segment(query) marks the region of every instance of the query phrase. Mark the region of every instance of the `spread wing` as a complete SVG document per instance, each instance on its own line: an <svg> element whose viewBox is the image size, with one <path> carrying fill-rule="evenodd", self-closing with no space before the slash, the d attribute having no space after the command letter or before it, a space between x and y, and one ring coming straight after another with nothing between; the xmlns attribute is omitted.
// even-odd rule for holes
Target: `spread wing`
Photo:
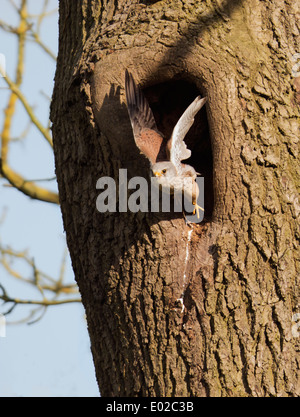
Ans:
<svg viewBox="0 0 300 417"><path fill-rule="evenodd" d="M138 85L135 82L132 75L126 70L125 75L125 87L127 106L136 145L140 150L150 161L153 165L157 160L159 155L162 151L163 137L159 132L151 109L147 101Z"/></svg>
<svg viewBox="0 0 300 417"><path fill-rule="evenodd" d="M199 95L189 106L182 115L178 121L167 144L167 151L169 154L170 160L175 166L178 172L181 172L181 161L187 159L191 156L191 151L187 147L184 141L185 136L194 122L194 118L198 111L200 110L207 100L206 97L201 99Z"/></svg>

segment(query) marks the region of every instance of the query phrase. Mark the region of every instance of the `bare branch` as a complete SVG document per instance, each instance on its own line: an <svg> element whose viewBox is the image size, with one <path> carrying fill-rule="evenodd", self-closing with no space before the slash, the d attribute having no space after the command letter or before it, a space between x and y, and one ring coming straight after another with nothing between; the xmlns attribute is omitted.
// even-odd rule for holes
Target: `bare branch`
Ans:
<svg viewBox="0 0 300 417"><path fill-rule="evenodd" d="M19 88L22 82L24 69L24 54L26 35L27 31L31 28L27 21L28 15L26 5L26 0L22 0L20 8L18 11L20 18L19 24L15 31L18 37L18 57L16 69L15 83L6 75L4 78L11 91L8 103L4 113L5 113L3 128L1 136L1 146L0 173L12 186L31 198L52 203L59 204L58 194L38 186L32 182L25 179L8 165L8 157L9 145L11 141L11 130L12 120L15 113L17 99L19 99L23 105L32 123L36 126L48 143L52 146L52 140L49 128L44 128L36 116L32 108ZM0 73L4 74L4 69L0 69Z"/></svg>
<svg viewBox="0 0 300 417"><path fill-rule="evenodd" d="M34 286L40 285L40 289L50 291L57 295L63 293L65 294L78 293L78 289L75 283L73 284L63 284L64 277L65 273L65 268L67 256L67 250L65 251L62 262L59 275L57 279L54 278L37 268L37 267L33 259L28 256L26 251L15 251L9 247L3 248L5 247L0 246L0 262L2 265L11 276L26 283L31 284ZM24 261L26 265L30 267L32 271L31 278L27 278L17 271L13 269L11 265L13 260L17 259Z"/></svg>
<svg viewBox="0 0 300 417"><path fill-rule="evenodd" d="M52 140L49 122L45 127L40 121L36 115L34 108L30 105L28 100L22 92L26 40L33 41L49 56L56 61L54 53L45 45L40 36L41 26L45 18L55 11L48 11L48 0L43 0L41 11L37 16L29 15L27 9L27 0L22 0L17 6L13 0L9 0L19 17L18 25L13 26L0 19L0 29L16 35L18 42L18 49L15 73L12 78L6 74L3 78L10 92L7 105L4 110L4 120L1 137L0 174L9 184L31 198L52 203L59 204L58 194L37 185L38 182L55 180L55 177L44 179L27 180L11 168L8 162L8 156L11 143L28 135L28 128L17 138L13 138L11 134L13 119L16 112L16 103L20 101L29 118L29 126L34 125L52 148ZM26 251L15 251L8 247L0 247L0 264L6 273L12 278L32 286L38 291L38 297L24 299L10 295L5 287L0 283L0 298L5 306L10 306L4 314L10 314L18 305L31 305L36 306L24 320L33 323L42 317L48 306L80 302L79 292L76 283L65 283L65 278L67 251L65 251L59 271L58 277L53 277L38 268L33 258L28 255ZM17 260L24 263L29 274L22 273L24 265L20 268L13 263ZM4 74L4 69L0 69L0 74Z"/></svg>
<svg viewBox="0 0 300 417"><path fill-rule="evenodd" d="M52 147L53 145L51 136L48 129L44 128L43 126L37 118L34 113L34 111L30 105L29 104L26 98L20 90L17 84L15 83L6 75L7 76L3 77L5 81L11 90L18 98L21 102L29 117L32 122L38 129L42 134L43 136L50 145ZM3 72L0 67L0 73L4 73Z"/></svg>
<svg viewBox="0 0 300 417"><path fill-rule="evenodd" d="M38 186L33 183L26 180L20 175L10 168L7 164L3 163L3 161L0 157L0 173L12 186L31 198L38 200L55 204L59 204L59 198L58 194Z"/></svg>
<svg viewBox="0 0 300 417"><path fill-rule="evenodd" d="M1 292L0 297L4 304L12 304L4 314L9 314L19 305L32 305L39 306L39 308L32 311L24 320L27 322L39 312L41 307L44 307L40 316L29 323L35 322L40 319L45 312L45 308L50 306L81 302L76 284L63 284L64 279L66 259L67 252L65 252L62 262L58 278L56 279L38 269L33 259L28 256L26 251L17 252L9 248L4 248L0 246L0 263L5 270L14 278L32 286L38 290L41 296L41 299L24 299L9 295L5 287L0 283L0 287ZM12 263L14 259L19 259L25 262L31 269L31 277L26 277L12 267ZM50 292L54 295L50 298L46 296L46 292ZM65 297L71 294L77 295L74 297ZM63 298L58 298L62 295L67 295Z"/></svg>

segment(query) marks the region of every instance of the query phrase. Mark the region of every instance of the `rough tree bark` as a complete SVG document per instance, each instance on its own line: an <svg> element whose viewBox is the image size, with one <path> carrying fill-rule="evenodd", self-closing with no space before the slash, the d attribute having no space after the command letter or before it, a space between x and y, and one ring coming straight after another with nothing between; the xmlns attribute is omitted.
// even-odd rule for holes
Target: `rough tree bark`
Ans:
<svg viewBox="0 0 300 417"><path fill-rule="evenodd" d="M292 56L299 51L299 3L292 0L213 1L179 0L166 1L110 0L71 1L60 0L59 50L51 114L57 175L63 219L75 274L85 307L97 379L102 396L299 396L299 339L292 316L300 311L297 217L299 213L298 191L299 80L292 75ZM188 137L194 158L191 163L205 175L205 222L187 228L181 215L153 213L99 213L96 209L96 180L105 175L118 179L118 168L128 168L128 176L148 175L147 162L135 147L125 105L124 74L126 67L143 86L162 131L167 134L182 110L199 93L208 97L206 108Z"/></svg>

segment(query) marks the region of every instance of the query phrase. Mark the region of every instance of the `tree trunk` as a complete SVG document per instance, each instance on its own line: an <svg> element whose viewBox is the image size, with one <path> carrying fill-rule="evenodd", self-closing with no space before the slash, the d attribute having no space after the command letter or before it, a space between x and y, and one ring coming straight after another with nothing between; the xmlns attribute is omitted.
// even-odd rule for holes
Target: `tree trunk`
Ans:
<svg viewBox="0 0 300 417"><path fill-rule="evenodd" d="M299 51L299 3L292 0L200 2L187 0L155 1L119 0L73 2L60 0L59 51L51 112L56 168L63 219L74 270L86 313L97 379L102 396L299 396L299 340L297 317L300 312L297 216L299 212L298 192L299 80L292 73L292 56ZM98 177L109 176L118 180L119 168L128 168L128 178L139 175L148 178L149 165L135 146L127 113L124 90L124 75L126 67L141 85L152 107L160 129L167 136L185 108L199 93L209 98L186 139L192 154L191 164L205 177L205 217L203 222L188 227L180 213L109 212L99 213L96 208Z"/></svg>

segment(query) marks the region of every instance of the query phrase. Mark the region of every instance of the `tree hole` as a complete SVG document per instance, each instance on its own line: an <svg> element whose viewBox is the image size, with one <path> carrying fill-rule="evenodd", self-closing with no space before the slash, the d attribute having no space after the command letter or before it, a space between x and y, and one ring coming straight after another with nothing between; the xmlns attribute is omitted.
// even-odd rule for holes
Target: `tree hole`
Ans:
<svg viewBox="0 0 300 417"><path fill-rule="evenodd" d="M178 120L183 113L192 101L199 95L203 96L195 84L185 80L175 80L146 87L143 91L152 109L158 128L168 141ZM199 112L196 116L193 124L185 138L185 142L192 153L191 157L183 162L193 166L204 178L204 182L205 186L204 190L205 212L204 220L209 221L212 217L214 203L213 180L213 163L212 150L206 110L206 104Z"/></svg>

